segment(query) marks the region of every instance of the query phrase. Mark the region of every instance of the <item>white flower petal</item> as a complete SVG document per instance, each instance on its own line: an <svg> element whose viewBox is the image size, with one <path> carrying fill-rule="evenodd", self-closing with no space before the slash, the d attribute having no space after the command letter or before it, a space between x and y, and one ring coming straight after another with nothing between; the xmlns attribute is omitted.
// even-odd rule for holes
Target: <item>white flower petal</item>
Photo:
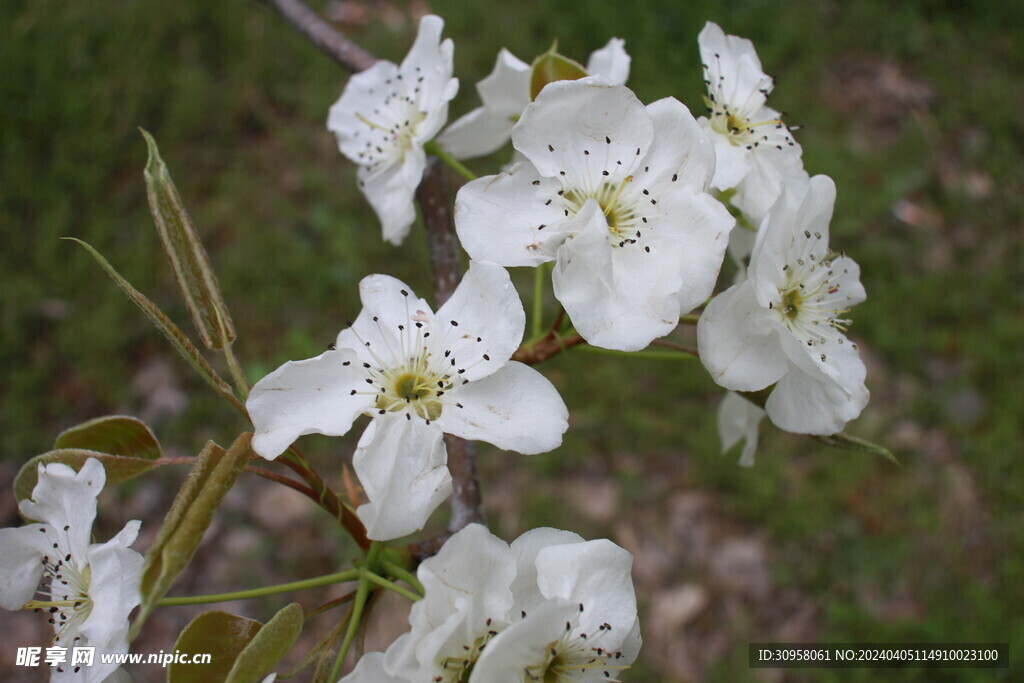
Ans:
<svg viewBox="0 0 1024 683"><path fill-rule="evenodd" d="M687 107L674 98L668 97L657 101L647 106L653 125L655 143L646 154L643 164L650 167L650 172L645 178L650 183L677 183L699 193L706 191L714 174L716 162L715 148L710 135L699 126Z"/></svg>
<svg viewBox="0 0 1024 683"><path fill-rule="evenodd" d="M0 529L0 608L7 610L18 610L33 597L40 582L43 572L41 560L51 546L51 542L47 540L47 533L43 531L44 525L32 524L21 527Z"/></svg>
<svg viewBox="0 0 1024 683"><path fill-rule="evenodd" d="M515 121L509 117L498 113L485 107L480 107L455 120L437 139L438 144L454 158L462 160L475 158L489 154L499 149L508 142Z"/></svg>
<svg viewBox="0 0 1024 683"><path fill-rule="evenodd" d="M413 199L426 165L425 155L421 147L409 149L400 163L374 168L360 166L358 173L358 186L376 213L382 225L382 233L385 240L399 246L408 234L416 215Z"/></svg>
<svg viewBox="0 0 1024 683"><path fill-rule="evenodd" d="M354 75L348 80L344 92L329 110L327 126L337 137L340 152L356 164L363 163L363 155L367 145L366 117L380 107L380 99L379 92L381 84L394 78L398 73L398 67L389 61L379 60L366 70Z"/></svg>
<svg viewBox="0 0 1024 683"><path fill-rule="evenodd" d="M457 95L458 80L452 78L454 45L451 39L440 40L444 25L443 19L435 15L426 15L420 21L417 36L412 47L402 63L400 70L404 78L416 83L412 94L418 97L420 109L428 114L428 121L424 126L427 135L421 135L421 141L432 138L443 125L447 116L447 103Z"/></svg>
<svg viewBox="0 0 1024 683"><path fill-rule="evenodd" d="M577 216L584 225L584 231L564 243L559 250L553 277L554 295L561 302L577 331L592 345L631 352L644 348L654 339L669 333L678 325L679 309L677 294L683 282L679 268L682 257L677 243L667 240L652 241L650 254L635 244L616 248L611 245L606 221L595 200L589 200Z"/></svg>
<svg viewBox="0 0 1024 683"><path fill-rule="evenodd" d="M633 558L629 552L606 539L599 539L584 542L550 546L539 550L536 561L538 589L545 597L564 599L583 608L579 613L579 629L590 636L596 634L601 624L610 624L612 634L604 637L618 640L608 648L618 650L618 645L629 631L637 617L636 599L631 576Z"/></svg>
<svg viewBox="0 0 1024 683"><path fill-rule="evenodd" d="M602 48L595 51L590 55L586 69L589 75L598 76L612 83L619 84L625 84L628 79L630 71L631 59L624 47L625 41L619 38L613 38Z"/></svg>
<svg viewBox="0 0 1024 683"><path fill-rule="evenodd" d="M710 137L714 148L716 160L715 172L711 184L713 188L720 191L735 188L751 170L752 164L748 151L742 146L735 145L726 137L713 132L707 117L702 117L697 121L701 127Z"/></svg>
<svg viewBox="0 0 1024 683"><path fill-rule="evenodd" d="M374 274L363 278L359 283L360 297L363 307L359 315L350 327L342 330L335 341L338 350L351 349L363 360L371 363L401 354L396 352L401 348L399 324L408 329L415 324L413 317L433 319L432 309L425 300L417 297L411 288L399 279L384 274Z"/></svg>
<svg viewBox="0 0 1024 683"><path fill-rule="evenodd" d="M489 109L504 116L518 118L529 101L529 86L532 71L530 65L519 59L503 47L499 53L492 73L476 85L484 105Z"/></svg>
<svg viewBox="0 0 1024 683"><path fill-rule="evenodd" d="M722 204L707 193L693 194L683 191L659 193L659 204L664 216L650 223L651 229L664 241L671 241L677 245L677 260L674 265L681 277L676 297L680 314L687 313L703 303L711 296L717 281L735 219ZM662 246L656 254L661 261Z"/></svg>
<svg viewBox="0 0 1024 683"><path fill-rule="evenodd" d="M78 472L61 462L38 466L38 481L32 493L31 499L22 500L19 505L19 512L28 519L41 522L56 530L62 530L67 526L66 536L69 543L67 550L77 557L84 557L89 546L92 525L95 519L97 504L96 500L106 481L105 471L101 462L89 457Z"/></svg>
<svg viewBox="0 0 1024 683"><path fill-rule="evenodd" d="M426 426L421 420L408 419L403 415L388 414L374 419L364 433L353 457L353 466L370 502L357 508L357 514L366 527L368 537L374 540L392 540L420 530L432 513L451 493L451 477L446 466L447 456L440 429Z"/></svg>
<svg viewBox="0 0 1024 683"><path fill-rule="evenodd" d="M127 547L132 543L137 535L141 522L134 520L129 522L118 536L103 544L94 544L88 551L88 564L91 568L90 595L93 605L88 617L79 631L103 652L127 651L128 616L141 601L139 585L141 578L144 559L141 554Z"/></svg>
<svg viewBox="0 0 1024 683"><path fill-rule="evenodd" d="M717 414L717 425L723 453L729 450L741 440L745 440L739 464L746 467L753 466L759 436L758 429L760 422L766 414L763 409L733 392L727 392L719 406Z"/></svg>
<svg viewBox="0 0 1024 683"><path fill-rule="evenodd" d="M508 141L512 128L529 101L530 66L520 60L503 48L499 53L492 73L476 85L484 105L462 117L449 126L438 138L438 143L447 151L458 159L472 158L494 152Z"/></svg>
<svg viewBox="0 0 1024 683"><path fill-rule="evenodd" d="M761 63L750 40L731 35L727 36L717 24L709 21L698 36L698 41L702 62L706 68L713 87L720 87L727 103L738 105L745 104L744 110L752 112L760 108L773 88L772 79L763 72Z"/></svg>
<svg viewBox="0 0 1024 683"><path fill-rule="evenodd" d="M444 347L465 371L461 378L474 381L495 373L512 355L521 343L525 325L525 313L518 294L507 271L499 265L487 262L471 261L468 270L452 296L439 310L436 317L440 329L439 336Z"/></svg>
<svg viewBox="0 0 1024 683"><path fill-rule="evenodd" d="M516 567L516 576L511 588L517 608L528 613L532 612L532 608L546 599L540 592L537 585L537 572L536 561L538 553L545 548L557 545L565 545L584 542L583 538L573 532L544 527L529 530L513 541L510 547L515 557Z"/></svg>
<svg viewBox="0 0 1024 683"><path fill-rule="evenodd" d="M793 176L804 182L809 179L803 165L801 147L794 142L792 146L786 146L781 150L769 147L749 156L749 170L743 178L736 186L736 192L729 202L739 208L753 225L759 225L780 195L784 184Z"/></svg>
<svg viewBox="0 0 1024 683"><path fill-rule="evenodd" d="M631 174L650 145L653 137L653 125L643 105L628 88L591 77L572 81L562 81L549 84L527 108L512 133L513 145L528 158L543 176L563 177L570 187L596 189L595 185L605 182L616 184Z"/></svg>
<svg viewBox="0 0 1024 683"><path fill-rule="evenodd" d="M454 399L464 407L446 406L436 424L446 432L466 439L485 441L503 449L528 454L547 452L559 446L568 425L568 412L564 402L551 382L538 372L520 362L510 361L490 376L457 388Z"/></svg>
<svg viewBox="0 0 1024 683"><path fill-rule="evenodd" d="M858 417L869 399L869 393L864 384L865 369L858 353L847 344L830 349L829 362L836 371L836 379L823 372L813 372L797 369L791 370L777 383L766 403L766 411L772 422L782 429L795 433L827 435L841 431L847 422Z"/></svg>
<svg viewBox="0 0 1024 683"><path fill-rule="evenodd" d="M754 391L765 387L779 380L788 370L789 364L777 341L776 333L767 320L768 311L759 306L754 296L753 285L748 281L722 292L710 302L698 321L697 330L698 344L701 360L715 382L721 386L736 391Z"/></svg>
<svg viewBox="0 0 1024 683"><path fill-rule="evenodd" d="M355 368L359 360L351 350L338 349L303 361L289 361L259 381L252 389L246 404L255 429L252 445L254 451L262 457L272 460L285 450L301 435L315 433L336 436L346 434L356 417L373 405L374 398L365 394L351 394L363 390L363 375Z"/></svg>
<svg viewBox="0 0 1024 683"><path fill-rule="evenodd" d="M756 296L762 306L767 307L770 301L775 301L790 276L789 270L798 264L789 262L800 258L806 261L823 261L828 253L829 223L832 215L836 194L834 182L828 176L820 175L807 179L797 174L786 177L778 198L759 229L750 263L750 278L756 285Z"/></svg>
<svg viewBox="0 0 1024 683"><path fill-rule="evenodd" d="M384 669L384 652L370 652L364 654L359 660L355 668L347 675L340 679L339 683L408 683L408 679L393 676Z"/></svg>
<svg viewBox="0 0 1024 683"><path fill-rule="evenodd" d="M507 173L477 179L466 184L458 192L455 204L455 223L460 242L472 259L493 261L504 266L534 266L553 260L558 246L564 237L559 227L563 219L562 209L550 201L562 187L556 179L542 177L528 161L516 165Z"/></svg>

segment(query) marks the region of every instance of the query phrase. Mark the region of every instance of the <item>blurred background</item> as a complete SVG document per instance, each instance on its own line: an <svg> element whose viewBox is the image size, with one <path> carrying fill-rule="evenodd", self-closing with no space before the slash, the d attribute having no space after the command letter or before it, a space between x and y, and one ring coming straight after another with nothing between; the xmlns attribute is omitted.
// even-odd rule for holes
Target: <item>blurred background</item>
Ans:
<svg viewBox="0 0 1024 683"><path fill-rule="evenodd" d="M902 464L826 447L764 425L755 468L737 467L738 452L719 454L714 411L722 395L697 362L620 358L571 352L537 367L563 391L572 425L558 451L529 458L480 446L482 488L492 530L509 541L530 527L548 525L615 540L633 553L645 646L627 681L1018 681L1024 672L1024 472L1022 458L1024 295L1022 259L1024 4L942 0L841 2L834 0L508 2L335 0L310 3L377 56L400 62L415 36L415 17L434 11L446 20L461 88L451 118L479 105L473 84L489 73L500 46L529 61L558 39L560 52L580 59L618 35L633 58L630 85L645 103L671 94L701 113L703 88L696 38L706 19L752 41L776 87L771 103L797 125L807 171L832 176L839 187L831 243L860 262L869 299L850 314L868 372L872 403L846 431L890 447ZM253 382L284 361L318 354L358 310L357 283L366 274L387 271L431 299L433 288L420 225L398 249L382 243L376 217L355 189L354 168L338 152L325 118L348 76L255 0L80 2L10 0L0 5L0 370L0 484L5 490L25 460L49 449L60 430L96 416L126 412L149 422L169 455L195 455L208 438L227 446L247 425L200 382L81 248L58 238L71 235L89 242L188 332L194 332L149 218L142 172L146 157L139 126L152 132L208 248L239 332L235 350ZM353 552L324 515L288 490L248 476L236 487L173 595L239 590L335 571ZM1011 670L750 670L746 643L765 642L1010 642ZM140 550L150 542L185 471L168 469L105 491L96 536L105 541L130 518L143 519ZM0 679L37 681L44 670L14 667L15 645L46 645L50 627L35 615L0 613ZM150 621L133 651L171 650L179 629L200 609L165 608ZM347 438L305 437L303 450L336 483L361 427ZM224 605L233 612L265 621L288 600ZM370 643L403 626L400 606L384 606ZM0 497L0 525L18 524L13 495ZM308 648L331 627L321 616L296 649ZM507 151L469 165L490 174ZM160 680L158 667L137 667L135 680ZM325 598L314 591L295 597L309 609ZM531 273L514 274L528 294Z"/></svg>

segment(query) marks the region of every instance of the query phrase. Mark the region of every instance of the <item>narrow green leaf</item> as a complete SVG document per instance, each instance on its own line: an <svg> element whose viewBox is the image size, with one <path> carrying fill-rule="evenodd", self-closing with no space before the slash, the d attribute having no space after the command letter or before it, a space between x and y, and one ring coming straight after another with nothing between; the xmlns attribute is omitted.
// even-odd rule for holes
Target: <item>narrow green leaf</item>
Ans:
<svg viewBox="0 0 1024 683"><path fill-rule="evenodd" d="M813 438L820 442L835 448L867 453L880 456L900 467L901 464L891 451L882 446L863 439L841 432L836 434L825 436L814 436Z"/></svg>
<svg viewBox="0 0 1024 683"><path fill-rule="evenodd" d="M182 331L150 300L131 286L111 265L104 257L89 244L76 238L61 238L76 242L85 248L121 289L132 302L136 304L179 353L213 389L229 400L239 405L230 386L221 378Z"/></svg>
<svg viewBox="0 0 1024 683"><path fill-rule="evenodd" d="M161 457L161 448L154 434L144 422L132 416L103 416L67 429L58 436L54 445L55 449L75 448L92 450L115 455L134 457L151 460Z"/></svg>
<svg viewBox="0 0 1024 683"><path fill-rule="evenodd" d="M231 488L252 456L250 445L251 433L242 433L226 452L212 442L208 442L198 457L177 495L167 516L146 556L140 587L142 600L139 616L133 626L134 635L193 555L223 498Z"/></svg>
<svg viewBox="0 0 1024 683"><path fill-rule="evenodd" d="M202 341L210 349L220 349L234 341L236 335L234 327L209 258L158 149L156 142L147 131L140 129L148 148L148 159L144 172L150 209L160 238L172 266L174 274Z"/></svg>
<svg viewBox="0 0 1024 683"><path fill-rule="evenodd" d="M175 643L174 650L189 655L207 653L211 655L211 664L172 663L168 670L168 683L205 683L211 681L226 681L238 657L254 639L262 629L260 622L221 611L208 611L200 614L185 627ZM257 677L249 681L258 681Z"/></svg>
<svg viewBox="0 0 1024 683"><path fill-rule="evenodd" d="M58 462L66 464L77 471L90 458L95 458L101 461L106 471L106 484L115 484L146 472L155 466L154 462L148 459L115 455L85 449L71 448L62 448L35 456L23 465L15 478L14 487L15 496L19 501L30 498L38 480L38 465Z"/></svg>
<svg viewBox="0 0 1024 683"><path fill-rule="evenodd" d="M271 620L267 622L238 655L224 683L247 683L260 680L286 655L301 633L304 620L303 610L298 603L291 603L276 614Z"/></svg>
<svg viewBox="0 0 1024 683"><path fill-rule="evenodd" d="M530 96L532 102L546 85L552 82L563 80L575 80L586 77L588 74L585 68L576 61L557 53L557 41L549 51L536 58L531 67Z"/></svg>

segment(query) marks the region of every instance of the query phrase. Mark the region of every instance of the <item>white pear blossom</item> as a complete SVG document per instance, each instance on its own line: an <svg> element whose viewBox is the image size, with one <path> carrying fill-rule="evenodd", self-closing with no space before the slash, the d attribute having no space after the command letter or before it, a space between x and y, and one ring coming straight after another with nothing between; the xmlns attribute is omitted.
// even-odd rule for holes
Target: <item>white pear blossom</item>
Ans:
<svg viewBox="0 0 1024 683"><path fill-rule="evenodd" d="M139 590L143 561L142 555L129 548L136 538L141 523L137 520L129 521L118 535L106 543L90 543L92 525L96 515L96 500L105 483L105 471L100 461L90 458L78 472L63 463L40 465L38 480L31 497L20 502L19 509L24 517L37 522L17 528L0 529L0 607L9 610L24 608L46 613L55 631L53 646L69 648L93 646L101 654L127 653L128 649L129 614L141 600ZM116 663L104 664L97 655L93 666L79 667L63 664L51 670L51 680L103 681L119 667Z"/></svg>
<svg viewBox="0 0 1024 683"><path fill-rule="evenodd" d="M438 138L438 143L456 159L469 159L492 153L504 145L509 139L513 127L530 101L530 86L532 67L518 58L503 47L498 56L491 74L479 82L476 87L483 104L451 124ZM588 75L601 77L611 83L624 84L628 79L631 59L624 49L625 40L613 37L604 47L592 53L587 64Z"/></svg>
<svg viewBox="0 0 1024 683"><path fill-rule="evenodd" d="M456 199L456 227L462 244L472 258L491 260L507 266L534 266L554 260L553 290L579 333L592 345L628 351L637 350L674 329L680 316L706 300L714 287L734 220L722 205L706 192L715 164L712 146L684 105L669 97L645 107L627 88L590 77L581 80L550 83L527 108L512 133L513 145L529 159L501 175L482 178L464 185Z"/></svg>
<svg viewBox="0 0 1024 683"><path fill-rule="evenodd" d="M775 384L764 407L772 423L789 432L824 435L840 432L846 422L858 416L868 400L864 366L857 349L843 334L850 321L844 317L851 306L865 299L857 264L849 258L828 251L828 228L835 200L835 184L827 176L815 176L806 183L789 183L759 230L746 280L715 297L702 314L697 329L701 360L719 386L736 391L756 391Z"/></svg>
<svg viewBox="0 0 1024 683"><path fill-rule="evenodd" d="M574 533L547 528L531 530L509 545L475 523L453 535L437 555L423 562L417 573L427 595L412 607L409 632L399 637L384 654L370 652L343 681L347 683L407 682L458 683L520 683L532 681L618 681L618 673L632 665L641 645L635 596L631 578L632 555L607 540L585 541Z"/></svg>
<svg viewBox="0 0 1024 683"><path fill-rule="evenodd" d="M716 23L707 22L698 39L708 94L706 98L708 117L701 117L700 124L713 140L718 163L711 186L718 190L736 190L730 201L741 210L755 226L759 224L780 193L785 176L804 174L800 148L781 119L781 114L765 104L774 86L773 79L764 73L755 49L749 40L725 34Z"/></svg>
<svg viewBox="0 0 1024 683"><path fill-rule="evenodd" d="M729 450L742 440L744 443L739 464L745 467L753 466L759 438L758 428L766 413L763 409L734 392L727 392L719 406L717 414L718 431L723 453Z"/></svg>
<svg viewBox="0 0 1024 683"><path fill-rule="evenodd" d="M516 571L515 559L509 545L478 524L471 524L452 536L437 554L420 564L417 575L425 590L425 597L413 605L409 618L410 631L397 639L384 655L384 670L404 681L429 681L437 683L453 683L471 680L470 675L491 638L510 624L513 605L512 585Z"/></svg>
<svg viewBox="0 0 1024 683"><path fill-rule="evenodd" d="M528 532L512 543L511 550L516 557L517 573L512 588L514 598L513 623L491 640L477 662L471 682L508 683L558 681L600 681L619 680L618 673L631 665L640 650L641 642L635 595L631 577L632 555L606 539L587 541L570 532L542 527Z"/></svg>
<svg viewBox="0 0 1024 683"><path fill-rule="evenodd" d="M416 40L401 66L382 60L350 78L340 98L330 109L327 126L337 136L340 151L358 166L358 185L381 220L384 239L396 245L402 243L416 217L413 199L426 165L424 144L434 138L447 121L448 104L458 91L458 80L452 77L453 42L449 39L440 41L444 21L429 14L421 20Z"/></svg>
<svg viewBox="0 0 1024 683"><path fill-rule="evenodd" d="M339 333L335 348L311 359L286 363L254 385L246 405L255 426L253 449L264 458L274 459L302 434L343 435L361 413L373 418L359 442L353 465L370 501L356 510L372 540L390 540L419 530L436 507L450 494L451 482L442 435L447 433L527 454L546 452L558 446L567 427L568 411L553 384L532 368L509 359L522 339L526 315L506 270L492 263L473 262L454 295L435 313L402 282L386 275L371 275L359 283L363 309L353 325Z"/></svg>

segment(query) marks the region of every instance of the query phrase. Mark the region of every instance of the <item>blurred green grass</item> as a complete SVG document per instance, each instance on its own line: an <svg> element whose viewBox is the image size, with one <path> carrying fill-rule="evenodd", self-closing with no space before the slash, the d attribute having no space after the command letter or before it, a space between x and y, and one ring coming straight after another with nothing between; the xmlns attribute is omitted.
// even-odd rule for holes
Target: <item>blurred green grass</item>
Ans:
<svg viewBox="0 0 1024 683"><path fill-rule="evenodd" d="M634 62L630 84L645 102L673 94L698 112L702 87L695 37L707 19L754 41L766 70L777 78L773 102L799 124L807 169L834 177L839 189L832 241L861 263L869 299L854 311L852 334L867 351L872 405L849 431L894 446L903 467L833 450L764 428L758 465L747 471L717 453L713 408L720 395L698 365L571 354L542 368L564 392L574 424L559 452L527 460L483 449L484 497L511 468L554 480L584 471L617 479L621 515L659 503L668 494L651 483L714 493L726 514L769 538L776 581L811 595L822 609L822 641L1009 641L1017 657L1024 647L1024 476L1020 469L1024 316L1022 131L1024 48L1011 28L1024 26L1021 4L932 0L902 3L813 1L712 3L708 1L472 3L438 0L430 8L445 18L462 85L453 116L477 106L472 84L488 73L500 45L528 60L558 38L561 52L583 58L613 35L625 38ZM140 411L146 397L129 389L140 368L168 354L162 341L81 250L57 238L68 235L87 240L188 331L192 331L150 224L141 173L146 157L138 126L153 133L210 251L241 337L235 348L254 381L282 361L317 354L358 311L356 284L367 273L387 271L424 293L433 291L420 227L400 249L382 244L375 216L355 190L353 168L339 156L323 122L346 77L259 2L61 2L14 0L0 6L5 37L0 48L0 265L1 458L17 464L48 448L58 430L102 413ZM208 437L227 444L243 425L174 359L179 379L193 399L188 409L156 426L166 445L195 452ZM929 106L906 112L879 86L875 103L849 93L858 65L895 64L928 90ZM516 525L570 526L590 535L613 533L559 503L524 493L527 509ZM412 39L411 23L391 30L379 21L347 31L377 55L398 61ZM712 680L748 680L745 646L713 667ZM917 605L904 616L887 617L865 605L864 594ZM990 673L960 671L946 679L913 669L885 680L994 680ZM321 462L350 450L350 440L312 445ZM866 670L815 674L814 680L874 680ZM917 208L921 221L898 221L892 210L902 200ZM642 663L631 681L665 676Z"/></svg>

